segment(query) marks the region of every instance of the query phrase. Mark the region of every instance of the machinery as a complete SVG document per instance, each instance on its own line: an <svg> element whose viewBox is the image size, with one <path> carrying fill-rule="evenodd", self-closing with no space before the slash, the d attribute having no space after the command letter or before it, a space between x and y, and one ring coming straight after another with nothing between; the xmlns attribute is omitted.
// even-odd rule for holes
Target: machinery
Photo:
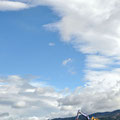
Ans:
<svg viewBox="0 0 120 120"><path fill-rule="evenodd" d="M94 117L91 118L87 115L79 110L78 109L76 120L79 120L79 116L82 115L87 119L85 120L100 120L98 118L94 118Z"/></svg>

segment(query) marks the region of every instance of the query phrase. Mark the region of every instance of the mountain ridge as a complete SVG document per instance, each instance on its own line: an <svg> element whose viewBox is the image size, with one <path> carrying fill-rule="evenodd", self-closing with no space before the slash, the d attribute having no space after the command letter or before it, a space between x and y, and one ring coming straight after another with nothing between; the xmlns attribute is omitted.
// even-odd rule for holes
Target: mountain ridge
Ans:
<svg viewBox="0 0 120 120"><path fill-rule="evenodd" d="M120 120L120 108L119 110L115 110L111 112L99 112L88 115L91 117L93 116L99 119L100 120ZM60 118L55 118L51 120L75 120L76 116L74 117ZM86 120L86 118L85 118L81 115L80 114L79 120Z"/></svg>

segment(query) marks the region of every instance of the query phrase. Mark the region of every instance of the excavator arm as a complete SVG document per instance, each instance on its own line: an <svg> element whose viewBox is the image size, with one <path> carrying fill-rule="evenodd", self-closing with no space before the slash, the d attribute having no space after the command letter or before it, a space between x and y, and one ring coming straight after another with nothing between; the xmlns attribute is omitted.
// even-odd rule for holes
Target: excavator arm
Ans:
<svg viewBox="0 0 120 120"><path fill-rule="evenodd" d="M78 109L76 120L79 120L79 116L82 115L86 118L88 119L86 120L99 120L98 118L91 117L93 118L89 119L91 118L86 114L84 113L79 110Z"/></svg>

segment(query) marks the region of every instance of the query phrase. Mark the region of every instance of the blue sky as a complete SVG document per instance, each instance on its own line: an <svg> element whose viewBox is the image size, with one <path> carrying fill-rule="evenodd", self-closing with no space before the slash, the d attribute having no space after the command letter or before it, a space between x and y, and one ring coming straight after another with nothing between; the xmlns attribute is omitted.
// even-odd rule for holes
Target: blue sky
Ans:
<svg viewBox="0 0 120 120"><path fill-rule="evenodd" d="M84 79L83 81L84 72L83 74L84 64L84 55L79 53L73 48L72 48L71 44L63 43L60 36L58 32L54 32L49 30L42 25L55 22L60 19L56 14L47 7L35 7L37 8L33 8L26 10L18 11L14 11L0 12L1 19L0 22L0 33L2 33L0 38L0 42L1 60L0 65L2 69L0 71L1 75L13 75L11 74L24 76L25 75L31 75L39 77L39 81L45 82L47 84L52 85L59 89L62 89L67 87L73 89L78 86L83 85ZM72 62L65 66L61 65L63 61L68 58L72 58ZM53 43L56 45L54 46L49 46L49 43ZM69 71L74 71L75 73L74 75Z"/></svg>
<svg viewBox="0 0 120 120"><path fill-rule="evenodd" d="M106 0L102 1L90 0L0 0L0 109L0 119L5 120L45 120L53 118L75 116L78 109L79 109L88 114L99 112L112 111L120 108L120 56L120 19L119 15L120 7L119 8L120 0Z"/></svg>

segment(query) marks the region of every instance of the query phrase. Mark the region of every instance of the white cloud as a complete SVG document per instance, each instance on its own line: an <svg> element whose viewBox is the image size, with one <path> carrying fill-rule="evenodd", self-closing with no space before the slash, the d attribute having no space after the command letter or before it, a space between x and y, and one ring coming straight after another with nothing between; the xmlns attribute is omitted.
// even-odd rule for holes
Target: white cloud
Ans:
<svg viewBox="0 0 120 120"><path fill-rule="evenodd" d="M71 74L71 75L75 75L77 73L74 67L72 66L74 65L69 64L73 62L72 58L68 58L68 59L63 60L62 64L63 66L67 66L67 72Z"/></svg>
<svg viewBox="0 0 120 120"><path fill-rule="evenodd" d="M58 12L61 17L61 20L56 23L50 25L56 27L59 31L65 42L69 42L73 44L73 45L77 50L82 52L85 53L95 54L97 53L108 56L117 55L118 57L120 49L119 34L119 27L120 29L119 20L120 18L118 17L119 11L119 1L117 0L106 0L101 2L100 0L96 1L97 0L90 0L92 1L86 0L73 0L65 0L67 1L60 0L62 1L57 0L55 3L53 0L48 0L44 1L44 4L52 6L55 11ZM74 37L76 39L71 39Z"/></svg>
<svg viewBox="0 0 120 120"><path fill-rule="evenodd" d="M19 101L17 102L12 106L18 108L22 108L26 107L26 102L24 101Z"/></svg>
<svg viewBox="0 0 120 120"><path fill-rule="evenodd" d="M4 115L10 115L6 117L11 117L15 120L17 119L15 118L20 118L17 120L21 120L26 116L28 116L30 118L35 116L39 118L46 116L52 113L52 112L59 111L58 103L57 99L61 98L63 95L60 93L55 91L55 89L49 86L48 88L47 86L41 87L40 86L38 87L33 86L29 83L31 83L29 79L21 78L20 76L12 75L14 76L2 77L0 79L0 85L1 83L0 90L0 112L1 118ZM4 113L9 113L7 114L2 114ZM21 117L21 118L19 117L20 115ZM2 120L4 120L3 118Z"/></svg>
<svg viewBox="0 0 120 120"><path fill-rule="evenodd" d="M71 43L76 50L81 52L82 54L86 54L86 61L87 69L98 68L102 70L98 71L86 70L86 74L85 77L87 81L85 87L78 89L73 93L68 96L59 99L61 110L72 110L73 112L81 107L83 109L87 110L88 113L93 112L110 110L119 109L120 107L119 101L120 99L120 89L119 85L120 81L119 70L116 66L120 63L118 59L120 55L120 33L119 35L120 27L120 22L119 24L120 19L119 15L120 9L120 1L118 0L81 0L58 0L54 2L54 0L47 0L43 3L52 7L53 9L62 18L57 22L48 25L58 30L62 37L64 42ZM110 68L112 65L112 71Z"/></svg>
<svg viewBox="0 0 120 120"><path fill-rule="evenodd" d="M61 0L56 0L56 2L53 1L55 0L27 0L23 0L23 2L19 2L19 0L16 0L16 2L12 1L0 0L1 6L1 10L13 10L20 9L37 5L45 5L52 6L53 10L57 12L60 17L61 15L61 20L56 23L52 24L51 25L57 28L59 31L64 41L72 43L75 48L83 53L87 53L94 54L98 53L107 56L112 56L114 55L119 56L120 54L120 44L119 39L120 35L119 34L120 28L119 19L120 21L119 13L120 9L119 4L119 0L106 0L102 1L98 0L98 1L94 0L88 1L90 0L67 0L65 1ZM74 37L76 39L71 39Z"/></svg>
<svg viewBox="0 0 120 120"><path fill-rule="evenodd" d="M0 0L0 11L4 11L13 10L19 10L23 9L28 8L28 5L26 3L14 1L4 0Z"/></svg>
<svg viewBox="0 0 120 120"><path fill-rule="evenodd" d="M87 72L86 80L90 81L86 84L86 86L82 88L81 87L77 89L71 94L70 95L63 98L59 100L62 109L65 105L66 109L67 107L73 110L81 108L82 109L88 113L102 111L109 111L113 110L118 109L120 108L120 102L119 104L120 96L120 70L115 70L108 72L104 71L100 72L92 71ZM73 108L70 108L71 107Z"/></svg>
<svg viewBox="0 0 120 120"><path fill-rule="evenodd" d="M119 26L119 18L117 14L119 14L119 6L116 5L118 1L114 1L114 3L112 0L107 2L107 0L104 2L93 0L90 2L87 0L82 1L84 0L79 1L77 0L73 1L71 0L70 2L66 1L67 2L62 2L58 4L56 3L55 9L60 12L62 15L62 19L57 23L53 26L57 25L56 26L59 30L65 42L69 42L73 43L75 48L80 51L84 53L98 53L103 54L108 56L111 55L118 55L120 50L119 38L119 34L118 30ZM76 39L71 39L73 35L74 37L75 35ZM63 11L64 14L62 14Z"/></svg>
<svg viewBox="0 0 120 120"><path fill-rule="evenodd" d="M72 60L71 58L67 58L69 59L65 59L62 63L63 66L64 64L64 66L73 61Z"/></svg>
<svg viewBox="0 0 120 120"><path fill-rule="evenodd" d="M7 119L11 118L15 120L46 120L49 118L64 117L72 116L76 115L76 111L81 108L81 109L87 113L97 112L109 110L119 109L120 107L120 102L119 104L120 98L120 69L115 69L109 72L105 71L88 71L86 74L86 81L88 81L84 87L79 87L75 89L76 90L72 92L64 90L61 92L56 91L53 87L48 86L44 87L36 86L36 87L31 85L30 83L31 83L29 79L22 78L18 76L11 76L5 77L0 79L3 84L1 84L0 91L0 115L0 119L5 120L9 120Z"/></svg>
<svg viewBox="0 0 120 120"><path fill-rule="evenodd" d="M35 87L29 84L29 81L27 82L21 78L17 77L13 77L9 76L6 80L0 79L5 84L1 84L0 93L0 104L2 112L12 114L13 116L16 114L25 115L39 116L41 112L45 115L45 114L50 113L51 117L57 117L62 116L73 115L76 111L76 110L80 108L84 109L88 113L100 111L106 111L110 110L119 109L120 107L120 69L117 69L116 65L120 64L120 22L119 24L120 18L119 14L120 12L120 0L30 0L28 4L23 0L23 3L18 5L18 7L16 7L15 3L19 3L19 1L14 2L12 1L0 1L0 10L16 10L24 8L29 5L31 6L44 5L51 6L54 11L61 17L60 21L48 25L58 30L62 37L64 42L71 43L76 50L84 54L87 54L86 64L89 70L86 71L86 75L85 77L87 82L84 87L78 87L74 92L69 95L65 96L48 87L41 88ZM22 101L27 102L26 108L15 108L14 105L18 100ZM108 70L94 71L90 70L92 68L108 68ZM63 60L63 65L67 65L72 60L70 58L64 61ZM109 68L112 64L114 70L109 70ZM36 90L30 93L30 89L34 89ZM32 119L39 119L39 117L35 117ZM10 84L6 84L6 81ZM1 3L4 2L5 4Z"/></svg>
<svg viewBox="0 0 120 120"><path fill-rule="evenodd" d="M50 41L49 46L55 46L55 43L51 42Z"/></svg>
<svg viewBox="0 0 120 120"><path fill-rule="evenodd" d="M93 68L102 69L110 67L109 66L114 64L114 60L112 58L98 55L88 55L86 59L86 64L88 68Z"/></svg>
<svg viewBox="0 0 120 120"><path fill-rule="evenodd" d="M22 120L27 120L25 119L30 120L46 120L48 118L40 117L42 118L36 117L29 117L31 118L26 118Z"/></svg>

